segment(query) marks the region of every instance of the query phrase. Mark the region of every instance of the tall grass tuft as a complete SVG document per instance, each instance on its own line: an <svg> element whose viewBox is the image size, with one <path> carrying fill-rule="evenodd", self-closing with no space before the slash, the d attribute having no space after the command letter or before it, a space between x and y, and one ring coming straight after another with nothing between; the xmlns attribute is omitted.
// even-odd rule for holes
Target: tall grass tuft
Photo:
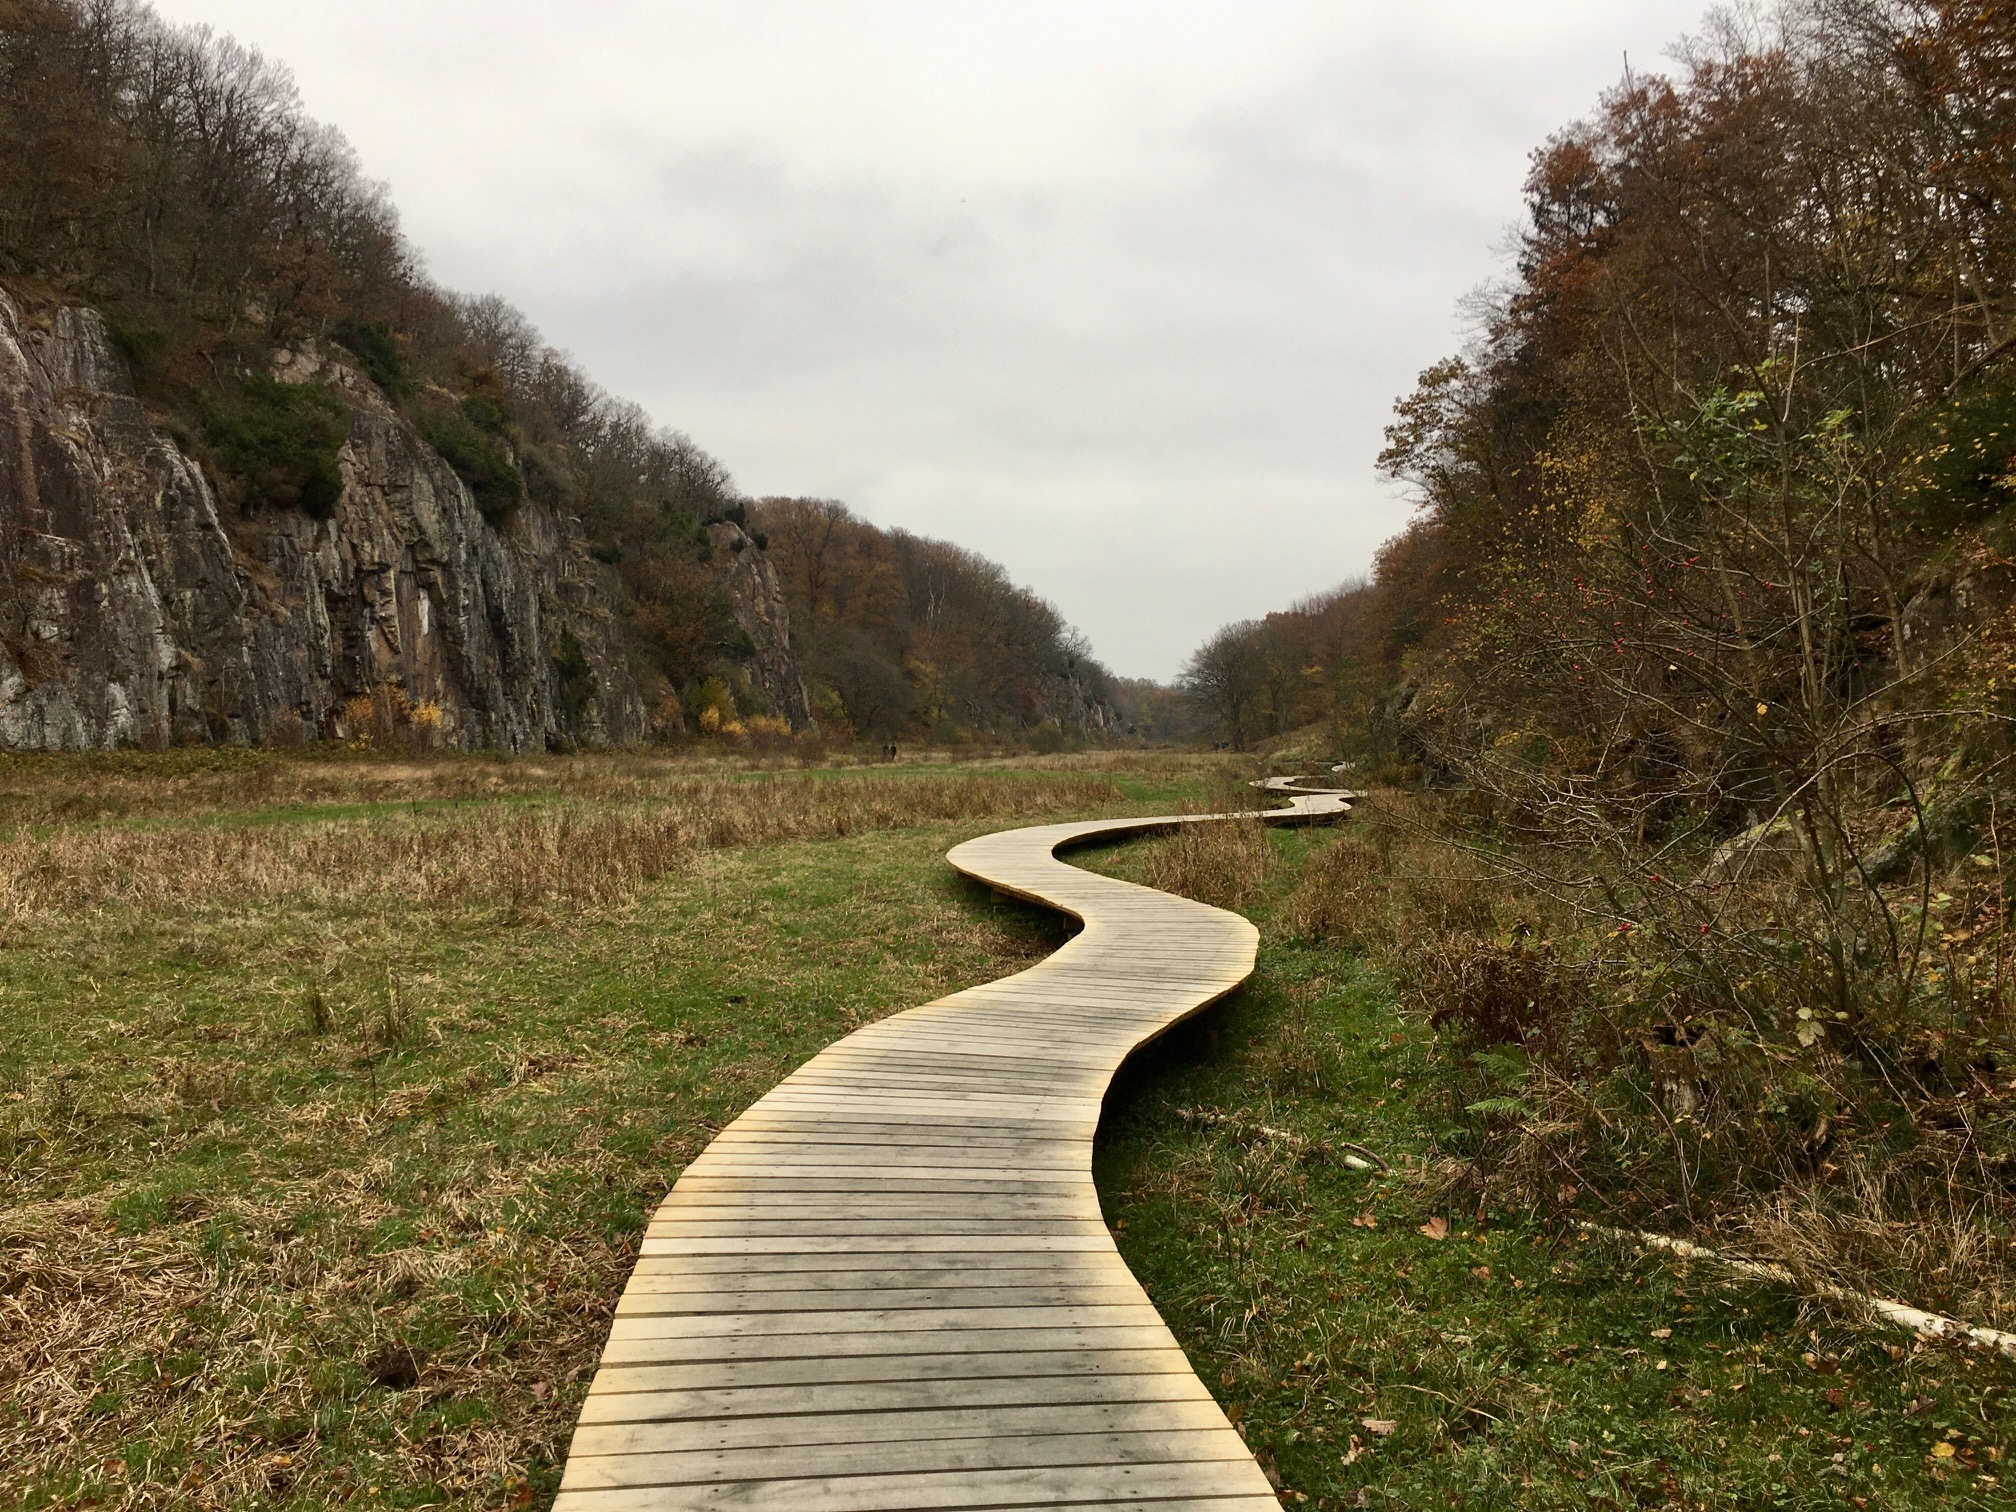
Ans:
<svg viewBox="0 0 2016 1512"><path fill-rule="evenodd" d="M1250 905L1259 895L1273 863L1273 851L1262 826L1256 819L1198 821L1182 825L1148 862L1143 875L1149 886L1234 911Z"/></svg>
<svg viewBox="0 0 2016 1512"><path fill-rule="evenodd" d="M566 797L522 804L482 803L433 810L380 812L355 818L134 827L81 823L0 838L0 922L35 922L111 907L158 913L251 904L339 906L389 898L419 909L493 905L519 913L553 906L594 907L619 904L705 850L849 835L922 823L1007 820L1092 811L1122 800L1120 791L1105 779L992 775L831 778L799 773L757 781L708 778L670 781L635 802Z"/></svg>

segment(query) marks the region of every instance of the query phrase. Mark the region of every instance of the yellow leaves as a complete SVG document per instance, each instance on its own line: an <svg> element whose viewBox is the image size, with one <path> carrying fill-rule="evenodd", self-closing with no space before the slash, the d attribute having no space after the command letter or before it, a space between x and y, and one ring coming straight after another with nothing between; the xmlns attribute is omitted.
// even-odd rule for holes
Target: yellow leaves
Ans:
<svg viewBox="0 0 2016 1512"><path fill-rule="evenodd" d="M1760 719L1768 716L1769 712L1769 706L1763 702L1758 702L1755 707L1756 714Z"/></svg>
<svg viewBox="0 0 2016 1512"><path fill-rule="evenodd" d="M433 699L414 704L403 685L386 679L344 701L337 712L338 734L363 746L401 741L430 744L443 725L443 710Z"/></svg>

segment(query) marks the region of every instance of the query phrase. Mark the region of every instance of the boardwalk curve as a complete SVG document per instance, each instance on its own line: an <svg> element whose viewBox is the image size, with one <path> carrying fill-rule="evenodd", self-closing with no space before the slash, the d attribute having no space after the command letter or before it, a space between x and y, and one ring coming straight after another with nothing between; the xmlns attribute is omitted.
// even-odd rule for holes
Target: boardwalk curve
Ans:
<svg viewBox="0 0 2016 1512"><path fill-rule="evenodd" d="M1256 1512L1279 1505L1268 1482L1119 1255L1102 1219L1090 1171L1094 1134L1108 1081L1131 1050L1229 992L1253 971L1258 932L1241 916L1067 865L1054 852L1075 843L1224 816L1171 816L1036 826L988 835L957 846L947 858L963 874L1077 917L1085 928L1038 966L867 1025L816 1055L740 1116L688 1167L651 1221L573 1440L556 1512L679 1512L754 1507L778 1512L1151 1506L1159 1512ZM1296 823L1342 814L1354 793L1298 791L1290 778L1269 780L1292 803L1256 817Z"/></svg>

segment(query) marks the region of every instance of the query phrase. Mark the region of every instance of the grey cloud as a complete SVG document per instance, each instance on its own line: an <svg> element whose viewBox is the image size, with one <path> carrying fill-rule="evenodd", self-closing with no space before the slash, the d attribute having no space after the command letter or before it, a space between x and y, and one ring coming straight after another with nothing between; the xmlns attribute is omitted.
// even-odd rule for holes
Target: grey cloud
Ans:
<svg viewBox="0 0 2016 1512"><path fill-rule="evenodd" d="M1411 4L981 4L511 5L166 0L170 15L214 21L295 65L310 107L351 135L444 282L504 293L597 377L717 452L751 492L837 495L877 521L946 536L997 558L1084 628L1116 671L1167 676L1211 629L1359 573L1408 508L1371 470L1392 400L1458 339L1457 299L1493 273L1529 151L1618 77L1623 51L1648 59L1697 19L1699 0L1515 0Z"/></svg>

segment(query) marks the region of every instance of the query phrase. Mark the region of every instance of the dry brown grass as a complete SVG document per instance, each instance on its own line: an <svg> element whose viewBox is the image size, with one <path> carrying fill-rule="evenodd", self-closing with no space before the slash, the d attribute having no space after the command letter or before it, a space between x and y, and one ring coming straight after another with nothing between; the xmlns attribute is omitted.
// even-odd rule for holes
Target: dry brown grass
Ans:
<svg viewBox="0 0 2016 1512"><path fill-rule="evenodd" d="M704 746L678 751L647 750L513 757L406 751L183 749L164 753L98 752L46 755L0 752L0 826L119 819L163 820L311 806L449 802L533 796L615 801L648 799L672 784L718 778L757 779L818 767L833 772L942 777L952 769L1086 774L1149 773L1180 778L1207 769L1215 758L1156 752L1091 751L1040 757L993 756L961 761L946 751L907 753L897 769L855 754L803 751L784 757L757 751Z"/></svg>
<svg viewBox="0 0 2016 1512"><path fill-rule="evenodd" d="M471 1165L451 1174L429 1205L438 1225L428 1242L372 1254L367 1236L403 1211L389 1158L372 1158L348 1128L330 1132L358 1163L297 1184L273 1199L189 1198L171 1224L146 1234L117 1233L97 1198L13 1210L0 1220L0 1247L9 1271L0 1341L11 1395L32 1418L26 1432L0 1432L15 1471L0 1471L0 1485L48 1466L86 1465L76 1502L139 1508L245 1508L272 1505L319 1481L328 1501L345 1501L367 1489L319 1462L317 1346L395 1369L410 1302L452 1293L456 1284L481 1277L487 1310L462 1322L456 1347L410 1355L412 1404L478 1395L493 1406L480 1421L415 1435L385 1478L415 1480L488 1500L529 1460L563 1453L573 1411L556 1391L592 1365L631 1258L625 1246L594 1240L557 1244L504 1226L515 1202L532 1197L551 1171L531 1162L508 1172ZM626 1175L622 1162L582 1140L548 1162L611 1181ZM224 1267L206 1252L204 1226L212 1221L271 1236L267 1243L239 1248ZM498 1316L540 1320L507 1354L487 1349L484 1334ZM129 1448L150 1422L168 1438L163 1458ZM203 1420L205 1403L255 1406L251 1418ZM109 1363L125 1366L118 1408L106 1410ZM297 1231L301 1210L312 1205L328 1230ZM375 1298L380 1321L374 1337L358 1303ZM130 1385L136 1361L153 1374L147 1386ZM261 1384L247 1396L225 1385L251 1379Z"/></svg>
<svg viewBox="0 0 2016 1512"><path fill-rule="evenodd" d="M0 1092L0 1504L192 1509L394 1505L537 1506L549 1493L644 1214L713 1131L823 1042L872 1018L1023 965L1052 941L948 882L938 858L963 829L1110 807L1120 795L1105 779L938 773L663 782L639 802L570 798L294 822L74 825L0 841L0 867L16 908L0 962L0 1051L21 1074ZM630 901L623 908L546 907L500 931L495 904ZM301 904L342 904L333 920Z"/></svg>
<svg viewBox="0 0 2016 1512"><path fill-rule="evenodd" d="M0 844L0 922L30 922L105 907L128 907L155 913L204 906L287 902L319 906L392 896L420 909L492 905L520 911L548 905L593 906L617 902L679 867L697 851L851 835L920 823L1007 820L1086 812L1120 801L1120 791L1097 778L933 774L928 777L783 775L766 780L692 779L654 783L645 799L627 803L573 796L551 802L475 804L465 809L296 822L183 825L147 829L101 824L68 825L43 833L18 831ZM616 785L604 775L598 794Z"/></svg>
<svg viewBox="0 0 2016 1512"><path fill-rule="evenodd" d="M1146 885L1234 911L1245 907L1261 894L1275 856L1262 824L1256 820L1212 820L1181 825L1148 859L1143 873Z"/></svg>
<svg viewBox="0 0 2016 1512"><path fill-rule="evenodd" d="M1742 1252L1785 1264L1809 1293L1868 1292L1977 1323L2008 1329L2016 1322L2016 1253L1997 1229L1997 1216L1981 1202L1952 1201L1959 1183L1942 1179L1965 1160L1966 1152L1951 1148L1920 1162L1921 1170L1900 1173L1849 1153L1830 1180L1806 1181L1780 1190L1737 1214L1726 1226ZM1941 1171L1939 1154L1952 1157Z"/></svg>
<svg viewBox="0 0 2016 1512"><path fill-rule="evenodd" d="M1359 947L1387 939L1392 888L1387 863L1377 846L1354 835L1344 833L1312 859L1283 908L1282 922L1290 936L1313 941L1331 941Z"/></svg>
<svg viewBox="0 0 2016 1512"><path fill-rule="evenodd" d="M1515 895L1503 877L1437 838L1428 806L1417 796L1390 789L1375 789L1357 806L1336 840L1310 861L1282 909L1281 922L1290 934L1301 939L1334 941L1362 949L1377 957L1403 960L1454 935L1485 935L1522 924L1533 930L1542 918L1543 900Z"/></svg>
<svg viewBox="0 0 2016 1512"><path fill-rule="evenodd" d="M989 763L1020 770L1039 770L1081 773L1145 775L1165 779L1210 779L1218 782L1230 808L1251 807L1253 792L1237 784L1236 777L1249 769L1249 763L1241 757L1203 751L1104 749L1082 751L1000 757Z"/></svg>
<svg viewBox="0 0 2016 1512"><path fill-rule="evenodd" d="M1436 1033L1435 1089L1455 1138L1436 1172L1469 1195L1598 1216L1608 1223L1697 1235L1788 1266L1813 1291L1870 1291L2003 1328L2016 1308L2016 1260L2009 1177L2016 1082L1994 1059L1972 1066L1944 1093L1913 1084L1926 1054L1906 1055L1868 1023L1862 1064L1830 1038L1808 1047L1768 1019L1697 1018L1698 997L1674 988L1671 937L1624 932L1532 880L1543 873L1519 852L1489 853L1444 835L1433 797L1378 791L1309 863L1276 916L1296 939L1340 942L1384 971L1405 1010ZM1762 871L1717 889L1725 917L1738 921L1792 917L1784 880ZM1767 966L1723 960L1721 939L1689 935L1682 943L1730 978L1768 976ZM1975 919L1963 902L1964 878L1951 883L1954 923Z"/></svg>

